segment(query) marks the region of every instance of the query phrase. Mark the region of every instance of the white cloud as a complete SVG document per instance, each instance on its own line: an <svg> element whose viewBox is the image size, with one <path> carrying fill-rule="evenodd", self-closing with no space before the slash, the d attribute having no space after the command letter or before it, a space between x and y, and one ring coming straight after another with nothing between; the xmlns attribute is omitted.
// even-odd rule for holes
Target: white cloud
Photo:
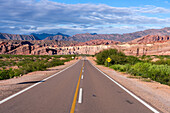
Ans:
<svg viewBox="0 0 170 113"><path fill-rule="evenodd" d="M46 0L42 0L38 2L35 1L37 0L0 0L0 33L4 27L3 31L9 32L8 28L11 29L16 29L12 32L38 32L48 30L46 31L55 30L62 30L66 29L67 30L84 31L94 30L98 31L102 31L103 30L96 27L94 26L101 25L119 25L117 24L128 26L135 25L137 26L143 24L162 25L162 24L166 25L170 25L170 16L164 17L164 18L144 16L144 14L170 14L170 9L162 8L164 7L148 6L150 5L143 7L112 7L107 5L101 4L95 5L97 4L66 4L54 2ZM15 28L10 28L11 26L15 26ZM87 25L86 27L81 27L79 26L84 26ZM34 26L33 28L27 26ZM77 26L78 27L73 27L73 26ZM61 25L63 26L58 26Z"/></svg>

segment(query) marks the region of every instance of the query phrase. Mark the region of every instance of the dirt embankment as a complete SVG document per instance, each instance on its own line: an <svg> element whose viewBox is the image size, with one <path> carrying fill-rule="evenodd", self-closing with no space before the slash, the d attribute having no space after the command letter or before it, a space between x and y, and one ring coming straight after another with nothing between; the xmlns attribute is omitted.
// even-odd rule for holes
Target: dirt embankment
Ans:
<svg viewBox="0 0 170 113"><path fill-rule="evenodd" d="M31 85L40 81L49 76L54 74L71 65L77 61L79 60L71 60L73 61L65 62L65 65L58 66L50 68L49 68L45 71L38 71L32 72L17 78L15 78L4 80L0 80L0 100L1 100L21 90Z"/></svg>
<svg viewBox="0 0 170 113"><path fill-rule="evenodd" d="M157 82L152 81L150 82L146 82L140 79L133 78L129 78L130 76L130 75L123 73L115 71L114 70L107 67L105 67L101 65L97 65L95 61L94 62L94 58L90 57L87 59L90 60L92 64L93 64L97 67L102 71L111 77L118 82L131 91L139 97L144 100L148 103L164 113L170 113L170 87L166 85L161 84Z"/></svg>

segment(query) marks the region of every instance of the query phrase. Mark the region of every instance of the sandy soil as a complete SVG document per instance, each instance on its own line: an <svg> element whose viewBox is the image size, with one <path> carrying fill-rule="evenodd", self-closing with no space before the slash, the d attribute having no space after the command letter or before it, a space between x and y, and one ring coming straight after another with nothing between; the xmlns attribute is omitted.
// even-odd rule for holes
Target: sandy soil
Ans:
<svg viewBox="0 0 170 113"><path fill-rule="evenodd" d="M114 70L107 67L102 66L100 65L96 65L96 63L92 57L88 57L88 58L91 62L92 63L102 71L111 77L118 82L131 91L139 97L146 101L148 103L164 113L170 113L170 87L166 85L161 84L157 82L151 81L153 82L146 82L140 79L132 78L127 78L131 75L125 74L127 73L122 73L115 71Z"/></svg>
<svg viewBox="0 0 170 113"><path fill-rule="evenodd" d="M78 60L73 60L69 62L65 62L65 65L58 66L50 68L49 68L45 71L38 71L32 72L17 78L8 79L6 80L0 80L0 100L1 100L21 90L37 82L42 80L47 77L56 73L57 72L58 72L63 69L71 65L77 61Z"/></svg>

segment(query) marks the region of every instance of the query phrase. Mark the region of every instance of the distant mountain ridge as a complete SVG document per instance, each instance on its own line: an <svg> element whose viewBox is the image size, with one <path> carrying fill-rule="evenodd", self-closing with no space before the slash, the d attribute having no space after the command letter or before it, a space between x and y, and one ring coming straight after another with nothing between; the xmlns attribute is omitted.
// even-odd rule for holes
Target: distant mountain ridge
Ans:
<svg viewBox="0 0 170 113"><path fill-rule="evenodd" d="M91 40L99 39L112 40L116 41L127 42L135 39L138 38L148 35L157 35L161 36L170 35L170 27L165 27L167 28L159 29L150 29L142 31L140 31L132 33L127 33L120 35L122 34L92 34L88 33L82 34L77 34L72 36L72 40L76 41L85 42Z"/></svg>
<svg viewBox="0 0 170 113"><path fill-rule="evenodd" d="M92 33L76 34L70 37L63 37L58 35L54 36L47 37L45 40L58 40L73 41L84 42L92 40L100 39L111 40L123 42L126 42L131 41L138 38L148 35L157 35L161 36L170 35L170 27L165 27L167 28L159 29L150 29L142 31L135 32L131 33L119 34L102 34Z"/></svg>
<svg viewBox="0 0 170 113"><path fill-rule="evenodd" d="M0 39L14 40L41 40L37 37L32 35L24 35L14 34L0 33Z"/></svg>
<svg viewBox="0 0 170 113"><path fill-rule="evenodd" d="M18 35L14 34L0 33L0 39L17 40L39 40L41 39L46 40L50 40L67 41L73 41L84 42L92 40L100 39L111 40L123 42L126 42L131 41L138 38L148 35L157 35L161 36L170 35L170 27L164 27L166 28L158 29L150 29L142 31L135 32L131 33L119 34L102 34L92 33L76 34L72 36L71 36L64 34L61 33L53 34L44 33L40 34L33 33L30 35Z"/></svg>
<svg viewBox="0 0 170 113"><path fill-rule="evenodd" d="M56 36L53 34L43 33L41 34L33 33L29 34L37 37L42 40L46 38L47 37L52 36Z"/></svg>
<svg viewBox="0 0 170 113"><path fill-rule="evenodd" d="M53 40L66 41L73 41L69 39L71 38L69 37L71 36L60 33L55 34L57 35L47 37L43 40Z"/></svg>
<svg viewBox="0 0 170 113"><path fill-rule="evenodd" d="M69 37L71 36L64 34L63 34L59 32L57 34L53 34L45 33L31 33L31 35L35 36L42 40L45 40L43 39L48 40L45 38L58 35ZM50 40L52 39L47 39ZM53 40L54 40L54 39L53 38Z"/></svg>

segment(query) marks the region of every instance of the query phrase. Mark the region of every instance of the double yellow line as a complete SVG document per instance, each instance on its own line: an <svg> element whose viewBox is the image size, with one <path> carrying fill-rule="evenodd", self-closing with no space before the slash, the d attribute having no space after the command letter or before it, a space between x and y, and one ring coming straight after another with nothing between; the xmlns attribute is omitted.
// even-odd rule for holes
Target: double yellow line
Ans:
<svg viewBox="0 0 170 113"><path fill-rule="evenodd" d="M83 65L81 69L81 71L79 77L79 78L76 89L74 96L74 98L72 104L71 110L70 113L74 113L75 109L76 101L78 94L79 87L81 78L82 72L84 66L84 62L83 60Z"/></svg>

